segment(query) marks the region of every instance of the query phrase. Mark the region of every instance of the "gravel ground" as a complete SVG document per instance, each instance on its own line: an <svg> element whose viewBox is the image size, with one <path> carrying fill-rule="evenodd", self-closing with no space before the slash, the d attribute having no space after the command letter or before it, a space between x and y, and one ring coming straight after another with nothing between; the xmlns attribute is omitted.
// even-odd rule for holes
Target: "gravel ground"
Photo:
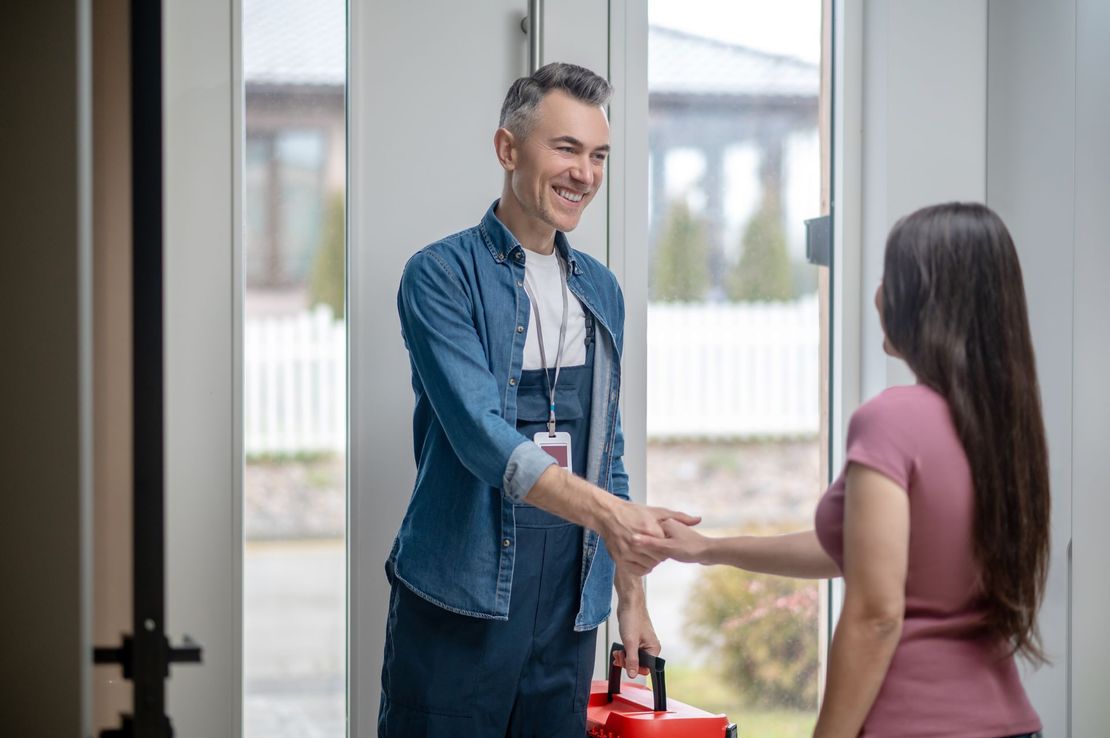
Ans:
<svg viewBox="0 0 1110 738"><path fill-rule="evenodd" d="M246 465L244 477L244 519L245 535L248 540L290 540L310 538L340 538L344 535L346 502L344 489L345 461L341 455L300 460L251 462Z"/></svg>
<svg viewBox="0 0 1110 738"><path fill-rule="evenodd" d="M813 508L821 490L818 484L819 455L816 440L769 443L652 443L648 449L648 497L650 504L676 508L705 516L707 526L719 529L764 528L803 524L812 519ZM245 474L245 533L248 540L270 540L341 537L345 530L344 459L338 455L304 460L260 461L247 464Z"/></svg>
<svg viewBox="0 0 1110 738"><path fill-rule="evenodd" d="M647 456L647 491L649 504L679 509L703 516L705 526L714 529L773 528L806 525L811 520L821 488L818 483L819 467L818 443L814 440L773 443L704 443L650 444Z"/></svg>

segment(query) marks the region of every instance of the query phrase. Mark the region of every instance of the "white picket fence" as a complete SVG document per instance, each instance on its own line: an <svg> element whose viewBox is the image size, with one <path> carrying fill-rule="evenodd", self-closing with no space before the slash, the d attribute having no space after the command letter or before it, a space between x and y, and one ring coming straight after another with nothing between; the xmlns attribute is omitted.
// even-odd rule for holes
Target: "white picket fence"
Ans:
<svg viewBox="0 0 1110 738"><path fill-rule="evenodd" d="M340 451L345 447L346 349L345 323L334 320L330 307L318 306L311 311L292 316L249 319L244 324L243 388L244 398L244 445L247 455Z"/></svg>
<svg viewBox="0 0 1110 738"><path fill-rule="evenodd" d="M745 439L814 436L819 429L819 314L816 294L793 302L721 304L653 304L648 307L647 436L653 439Z"/></svg>
<svg viewBox="0 0 1110 738"><path fill-rule="evenodd" d="M653 304L648 307L647 434L652 440L800 438L818 432L818 304L815 296L788 303L744 304ZM244 400L245 450L248 455L339 451L344 448L346 367L344 322L333 320L330 309L319 306L312 311L290 317L250 319L244 325Z"/></svg>

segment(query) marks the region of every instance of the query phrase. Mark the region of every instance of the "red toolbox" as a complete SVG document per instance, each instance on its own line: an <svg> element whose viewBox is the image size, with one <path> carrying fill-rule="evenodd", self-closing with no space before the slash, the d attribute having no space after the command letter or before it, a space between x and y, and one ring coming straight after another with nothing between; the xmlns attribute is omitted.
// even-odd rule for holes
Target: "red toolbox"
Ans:
<svg viewBox="0 0 1110 738"><path fill-rule="evenodd" d="M597 680L593 682L587 710L587 735L594 738L737 738L737 727L724 715L710 713L674 700L667 701L664 673L665 660L639 650L640 664L649 668L652 689L633 682L621 683L621 667L614 663L615 654L624 650L622 644L614 643L610 652L610 668L608 681Z"/></svg>

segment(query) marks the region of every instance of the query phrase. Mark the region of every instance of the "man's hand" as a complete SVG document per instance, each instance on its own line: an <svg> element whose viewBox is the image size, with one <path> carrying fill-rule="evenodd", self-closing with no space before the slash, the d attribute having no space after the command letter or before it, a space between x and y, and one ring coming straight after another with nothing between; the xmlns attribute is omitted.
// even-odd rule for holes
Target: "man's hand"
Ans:
<svg viewBox="0 0 1110 738"><path fill-rule="evenodd" d="M665 538L663 523L668 520L672 526L696 526L702 518L664 508L643 506L611 497L613 503L609 507L608 514L603 517L597 530L605 542L609 553L617 566L637 576L646 575L661 561L667 558L667 553L644 546L642 542L645 538Z"/></svg>
<svg viewBox="0 0 1110 738"><path fill-rule="evenodd" d="M647 674L649 670L639 664L638 653L640 649L657 656L662 648L655 633L645 606L641 603L626 605L622 602L617 609L620 637L625 649L624 653L617 652L614 656L617 665L624 667L630 678L634 678L638 674Z"/></svg>

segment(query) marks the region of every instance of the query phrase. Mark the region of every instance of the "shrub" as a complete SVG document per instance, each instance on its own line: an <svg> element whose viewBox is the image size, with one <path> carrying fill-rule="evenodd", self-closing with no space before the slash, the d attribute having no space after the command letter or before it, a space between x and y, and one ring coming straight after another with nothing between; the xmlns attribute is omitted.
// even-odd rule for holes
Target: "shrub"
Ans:
<svg viewBox="0 0 1110 738"><path fill-rule="evenodd" d="M818 584L814 581L752 574L736 568L720 566L707 569L695 583L687 611L687 622L694 646L707 651L713 663L719 664L724 680L741 692L752 706L812 710L816 708L818 663Z"/></svg>

